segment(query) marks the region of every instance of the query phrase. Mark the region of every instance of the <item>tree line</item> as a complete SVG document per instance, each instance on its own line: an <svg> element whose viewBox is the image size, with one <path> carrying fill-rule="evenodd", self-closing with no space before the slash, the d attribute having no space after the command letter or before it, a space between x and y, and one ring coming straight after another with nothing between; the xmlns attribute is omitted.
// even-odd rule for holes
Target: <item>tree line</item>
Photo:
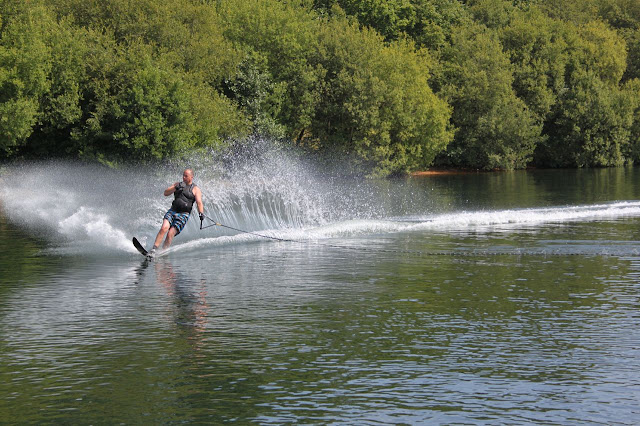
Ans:
<svg viewBox="0 0 640 426"><path fill-rule="evenodd" d="M440 166L486 169L515 169L527 167L595 167L631 164L640 160L640 3L635 0L347 0L136 0L0 0L0 158L73 157L110 164L180 157L198 150L220 150L253 134L295 145L323 158L339 158L357 172L377 177Z"/></svg>

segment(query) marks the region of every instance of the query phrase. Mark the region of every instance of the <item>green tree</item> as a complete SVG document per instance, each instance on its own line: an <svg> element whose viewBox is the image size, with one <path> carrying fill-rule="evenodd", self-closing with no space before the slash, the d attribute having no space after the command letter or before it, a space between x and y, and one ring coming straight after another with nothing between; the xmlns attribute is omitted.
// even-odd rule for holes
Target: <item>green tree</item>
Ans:
<svg viewBox="0 0 640 426"><path fill-rule="evenodd" d="M541 123L546 121L551 110L557 101L557 96L565 87L565 76L569 55L567 44L562 36L562 23L546 16L537 7L532 7L525 11L516 11L511 18L509 24L499 31L500 39L504 49L513 65L514 88L517 96L524 101L529 109L536 114L536 119Z"/></svg>
<svg viewBox="0 0 640 426"><path fill-rule="evenodd" d="M640 78L640 25L639 28L631 30L627 30L623 32L627 45L628 50L627 65L624 76L623 77L625 81L631 79Z"/></svg>
<svg viewBox="0 0 640 426"><path fill-rule="evenodd" d="M448 122L450 115L448 106L434 95L428 84L430 60L426 53L416 54L412 44L405 41L385 45L381 37L374 32L335 19L325 24L320 35L320 47L315 60L326 70L322 95L310 133L322 150L339 153L350 158L362 170L369 170L371 175L378 176L405 172L429 166L437 153L445 147L451 138Z"/></svg>
<svg viewBox="0 0 640 426"><path fill-rule="evenodd" d="M249 115L253 116L255 128L265 127L274 129L279 137L283 131L279 126L284 126L286 137L298 141L311 124L319 94L319 80L323 71L309 63L308 57L317 47L317 29L320 24L316 15L306 9L274 0L261 0L249 2L238 0L229 0L218 4L218 12L224 19L224 33L226 38L240 46L244 55L244 60L236 75L226 82L227 93L241 105L249 109ZM246 87L254 87L256 91L246 91ZM263 91L272 88L272 93L268 95ZM252 105L260 105L260 111L256 110Z"/></svg>
<svg viewBox="0 0 640 426"><path fill-rule="evenodd" d="M536 5L540 6L545 13L551 18L560 20L566 22L571 22L576 24L580 24L588 22L594 19L594 14L597 10L597 0L584 0L580 1L566 0L536 0Z"/></svg>
<svg viewBox="0 0 640 426"><path fill-rule="evenodd" d="M0 84L3 88L0 103L0 126L4 126L0 147L6 155L57 156L80 156L110 163L131 159L148 159L179 155L195 148L218 145L226 138L244 134L247 122L233 103L214 89L237 64L238 54L229 41L223 39L215 8L183 0L172 8L160 1L130 2L115 0L82 3L72 0L35 0L28 2L4 0L0 7L4 19L0 35ZM67 19L65 11L74 12Z"/></svg>
<svg viewBox="0 0 640 426"><path fill-rule="evenodd" d="M586 0L578 2L570 0L539 0L535 2L550 16L580 26L599 19L604 21L620 35L626 41L628 50L627 68L623 79L627 80L640 77L640 3L635 0Z"/></svg>
<svg viewBox="0 0 640 426"><path fill-rule="evenodd" d="M136 40L153 47L154 55L161 56L174 67L196 75L204 81L214 86L232 75L241 58L241 54L236 50L231 42L224 37L222 20L214 7L205 3L191 0L175 0L170 2L155 0L45 0L58 11L59 16L72 16L78 25L101 30L107 28L118 44L125 44Z"/></svg>
<svg viewBox="0 0 640 426"><path fill-rule="evenodd" d="M475 22L486 26L493 29L500 29L508 25L515 14L517 9L513 1L507 0L472 0L469 3L471 13Z"/></svg>
<svg viewBox="0 0 640 426"><path fill-rule="evenodd" d="M571 52L571 66L575 69L587 68L594 71L600 79L611 85L618 85L622 78L626 67L626 45L623 39L613 30L604 23L599 21L593 21L582 25L573 32L566 32L565 36L568 41Z"/></svg>
<svg viewBox="0 0 640 426"><path fill-rule="evenodd" d="M640 78L640 3L634 0L598 0L598 15L613 28L617 30L618 34L626 41L628 51L627 66L623 80L629 80L635 78Z"/></svg>
<svg viewBox="0 0 640 426"><path fill-rule="evenodd" d="M622 100L632 106L633 110L633 123L631 127L630 135L629 152L627 153L627 157L636 164L640 163L640 79L627 80L624 89L625 98Z"/></svg>
<svg viewBox="0 0 640 426"><path fill-rule="evenodd" d="M627 161L625 155L631 151L630 139L635 106L624 91L607 86L595 73L587 71L575 71L571 78L571 89L562 94L555 114L547 125L549 134L547 142L541 146L538 152L538 163L554 167L621 166Z"/></svg>
<svg viewBox="0 0 640 426"><path fill-rule="evenodd" d="M424 52L417 53L412 43L405 42L385 43L382 37L372 30L359 28L337 12L320 20L315 12L272 0L263 0L254 2L223 2L218 12L227 19L225 34L246 51L245 64L228 84L228 92L256 119L261 118L256 111L266 111L274 124L285 126L287 137L316 151L348 157L359 172L380 176L426 166L451 138L447 123L449 112L446 104L436 98L428 86L429 60ZM270 97L264 94L266 87L274 92Z"/></svg>
<svg viewBox="0 0 640 426"><path fill-rule="evenodd" d="M287 83L283 81L276 82L271 74L265 56L258 53L249 51L244 61L239 65L235 76L224 83L224 92L230 99L234 100L243 111L247 113L252 123L252 132L256 135L278 139L284 139L287 134L287 127L277 121L286 98Z"/></svg>
<svg viewBox="0 0 640 426"><path fill-rule="evenodd" d="M150 46L134 43L124 47L112 46L114 50L100 49L89 59L89 78L83 95L87 100L81 125L73 131L71 139L75 144L74 148L83 156L108 161L114 160L162 158L184 154L190 149L220 143L221 138L242 130L242 120L230 103L216 94L210 86L189 81L188 77L169 66L153 60Z"/></svg>
<svg viewBox="0 0 640 426"><path fill-rule="evenodd" d="M39 23L50 19L43 8L30 8L11 1L1 2L0 17L1 21L0 36L0 149L7 155L26 143L40 117L39 104L40 98L49 90L51 83L47 78L51 71L51 53L45 41L45 35Z"/></svg>
<svg viewBox="0 0 640 426"><path fill-rule="evenodd" d="M491 169L497 168L510 169L525 167L531 159L536 146L543 138L541 134L541 125L522 100L516 96L512 88L513 82L512 67L508 57L503 51L496 32L480 25L460 27L454 32L451 45L443 54L444 64L442 93L453 107L452 121L457 130L454 140L440 160L441 163L474 168Z"/></svg>
<svg viewBox="0 0 640 426"><path fill-rule="evenodd" d="M543 166L563 167L614 166L624 164L630 149L631 126L633 125L633 103L627 102L627 93L619 85L626 67L624 42L616 33L601 22L593 22L576 27L567 22L560 33L566 43L566 52L567 58L564 83L564 88L557 92L557 101L545 123L545 132L548 137L539 147L536 157L536 163Z"/></svg>
<svg viewBox="0 0 640 426"><path fill-rule="evenodd" d="M419 48L426 47L434 50L443 47L450 36L452 27L470 19L464 4L457 0L395 0L391 1L381 0L315 0L314 7L327 14L342 13L355 17L361 26L373 28L384 37L386 41L395 41L409 36Z"/></svg>
<svg viewBox="0 0 640 426"><path fill-rule="evenodd" d="M41 20L39 24L46 35L46 42L50 51L50 71L47 76L50 89L39 98L39 120L23 149L19 153L34 156L42 156L74 154L68 150L71 134L71 130L79 124L82 113L83 91L87 78L85 59L88 53L87 32L83 29L75 27L66 19L58 22L54 17L48 21Z"/></svg>
<svg viewBox="0 0 640 426"><path fill-rule="evenodd" d="M348 14L355 17L361 25L375 29L387 40L396 40L410 28L414 26L417 19L417 15L414 4L409 0L371 0L367 1L357 0L341 0L336 3ZM335 2L324 2L326 10L328 5Z"/></svg>

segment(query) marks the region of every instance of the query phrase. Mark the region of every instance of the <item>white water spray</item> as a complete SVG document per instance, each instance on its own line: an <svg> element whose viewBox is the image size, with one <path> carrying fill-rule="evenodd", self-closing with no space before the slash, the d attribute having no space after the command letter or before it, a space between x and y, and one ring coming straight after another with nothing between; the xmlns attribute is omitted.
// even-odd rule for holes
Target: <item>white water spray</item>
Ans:
<svg viewBox="0 0 640 426"><path fill-rule="evenodd" d="M161 195L165 188L180 179L183 167L192 167L196 171L195 181L202 188L206 214L219 222L233 227L279 238L301 240L317 240L402 232L507 232L517 229L534 229L544 224L617 219L627 217L640 217L640 201L625 201L587 205L519 209L454 211L437 190L417 192L410 181L385 181L341 180L319 175L294 156L273 149L247 158L240 155L231 158L195 159L187 164L124 168L115 170L100 166L68 162L33 163L6 167L0 173L0 208L10 221L49 241L53 252L74 254L135 253L130 239L136 235L144 245L150 245L172 200ZM200 231L198 217L194 214L181 235L176 238L172 251L256 240L261 237L235 233L218 227Z"/></svg>

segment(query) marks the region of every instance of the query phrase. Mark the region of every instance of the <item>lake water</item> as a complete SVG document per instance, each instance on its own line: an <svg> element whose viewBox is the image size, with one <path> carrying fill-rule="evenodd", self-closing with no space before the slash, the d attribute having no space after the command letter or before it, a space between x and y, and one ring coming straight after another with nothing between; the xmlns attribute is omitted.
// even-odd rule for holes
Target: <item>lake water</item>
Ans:
<svg viewBox="0 0 640 426"><path fill-rule="evenodd" d="M170 202L161 192L181 175L179 168L112 170L70 163L42 163L3 167L0 179L0 423L218 423L222 422L375 424L462 423L637 424L640 415L640 171L636 168L451 175L379 181L332 179L308 172L298 160L282 159L239 166L232 169L196 167L196 180L203 190L207 215L226 225L290 241L277 241L217 227L201 230L194 216L170 251L148 263L130 245L135 235L148 247Z"/></svg>

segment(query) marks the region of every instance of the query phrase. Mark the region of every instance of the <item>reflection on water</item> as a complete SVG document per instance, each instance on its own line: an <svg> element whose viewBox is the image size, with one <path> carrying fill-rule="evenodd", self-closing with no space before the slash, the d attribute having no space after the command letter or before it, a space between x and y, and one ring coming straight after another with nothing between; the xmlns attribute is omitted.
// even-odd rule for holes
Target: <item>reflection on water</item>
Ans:
<svg viewBox="0 0 640 426"><path fill-rule="evenodd" d="M440 227L335 235L328 242L371 249L362 251L312 244L230 239L223 243L192 244L149 263L136 255L61 255L3 219L0 223L0 399L0 422L31 423L219 423L225 421L276 423L637 423L640 394L640 302L640 218L633 214L608 217L477 226ZM538 175L530 174L503 183L503 198L478 191L449 177L443 179L477 206L499 204L499 209L546 207L547 188L523 201L519 192L539 189ZM625 194L625 200L635 199L634 179L622 189L604 183L601 190ZM407 251L429 252L449 250L470 256L418 256ZM613 201L597 191L591 197L593 204ZM543 255L512 255L518 249ZM495 184L492 175L485 176L486 185ZM406 216L433 213L415 210Z"/></svg>
<svg viewBox="0 0 640 426"><path fill-rule="evenodd" d="M156 281L161 284L172 302L172 311L169 315L175 320L177 334L184 337L191 345L193 350L197 351L202 345L202 337L206 328L208 307L207 300L206 280L202 279L198 282L190 281L188 277L183 277L180 272L176 272L169 261L150 262L144 259L143 265L153 264Z"/></svg>

